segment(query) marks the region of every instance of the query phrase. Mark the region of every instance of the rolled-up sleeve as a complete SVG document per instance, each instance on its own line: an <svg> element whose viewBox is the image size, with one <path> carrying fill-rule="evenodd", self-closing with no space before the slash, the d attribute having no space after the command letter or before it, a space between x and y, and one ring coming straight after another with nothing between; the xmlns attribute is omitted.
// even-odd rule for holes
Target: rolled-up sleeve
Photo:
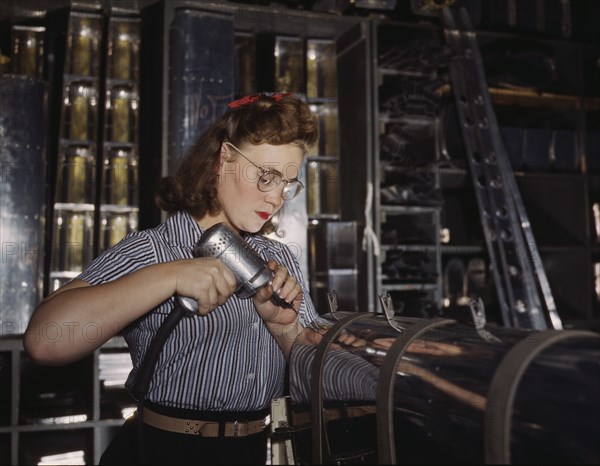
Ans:
<svg viewBox="0 0 600 466"><path fill-rule="evenodd" d="M132 232L115 245L105 251L90 263L85 269L77 278L93 285L112 281L147 266L157 262L157 256L154 245L148 236L143 232Z"/></svg>

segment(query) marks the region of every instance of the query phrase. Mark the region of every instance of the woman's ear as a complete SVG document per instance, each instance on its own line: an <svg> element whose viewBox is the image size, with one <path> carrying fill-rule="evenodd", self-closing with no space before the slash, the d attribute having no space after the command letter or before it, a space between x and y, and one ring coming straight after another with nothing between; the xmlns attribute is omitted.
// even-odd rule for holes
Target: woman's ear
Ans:
<svg viewBox="0 0 600 466"><path fill-rule="evenodd" d="M225 144L221 144L219 159L215 165L215 174L219 174L223 165L227 159L228 155L226 146Z"/></svg>
<svg viewBox="0 0 600 466"><path fill-rule="evenodd" d="M220 155L220 160L219 165L221 165L226 162L228 162L234 160L234 157L232 153L231 154L231 149L224 142L221 146Z"/></svg>

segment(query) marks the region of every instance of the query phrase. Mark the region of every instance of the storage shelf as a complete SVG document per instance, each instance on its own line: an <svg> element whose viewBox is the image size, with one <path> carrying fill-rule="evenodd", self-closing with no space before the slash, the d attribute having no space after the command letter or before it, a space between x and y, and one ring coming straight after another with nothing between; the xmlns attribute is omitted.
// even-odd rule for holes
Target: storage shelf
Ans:
<svg viewBox="0 0 600 466"><path fill-rule="evenodd" d="M81 373L84 360L57 368L58 380L47 380L50 367L39 366L29 361L23 347L22 335L12 335L0 338L0 348L3 353L9 353L12 364L10 373L11 395L13 402L13 413L8 422L0 426L0 435L5 435L15 446L14 454L22 450L30 439L36 436L52 435L64 432L68 439L76 432L87 431L96 438L94 445L85 446L86 454L90 456L90 463L96 464L110 436L108 432L115 432L124 422L124 418L103 416L104 410L103 406L104 398L101 381L98 376L98 360L103 352L107 350L112 352L119 351L128 353L126 344L123 338L119 336L114 337L88 357L84 365L86 373ZM56 423L36 422L26 423L18 418L23 415L28 402L40 399L35 393L38 387L26 381L35 379L40 377L45 381L43 390L56 390L58 394L64 387L63 381L71 380L72 388L77 391L77 408L84 409L75 413L71 408L67 413L59 414L61 407L52 408L58 414L44 415L44 419L56 419ZM79 422L61 422L65 416L75 419L79 415L86 415L87 420ZM131 397L131 406L135 406L135 400ZM33 412L26 415L30 417L39 413Z"/></svg>
<svg viewBox="0 0 600 466"><path fill-rule="evenodd" d="M439 243L424 250L437 250L444 264L453 259L468 261L479 259L485 261L485 270L489 274L488 252L482 229L479 210L465 149L460 143L461 131L451 112L454 102L451 84L435 81L420 94L418 84L442 75L431 71L436 64L429 61L421 73L416 66L419 56L410 47L419 43L433 50L445 48L444 40L437 41L440 25L432 24L425 28L399 22L374 20L373 25L374 84L372 94L375 141L374 145L375 199L379 202L378 187L390 174L411 169L408 160L410 144L421 143L415 147L422 150L426 146L421 140L413 141L401 133L391 134L392 125L428 124L434 121L419 107L414 108L416 115L403 115L403 111L411 112L411 97L423 96L431 92L449 111L440 114L432 137L436 138L437 159L430 167L435 174L443 202L432 222L440 221ZM514 173L536 242L555 294L555 299L562 309L568 309L565 321L578 318L577 313L588 316L599 311L589 302L592 295L589 259L598 258L600 249L593 241L593 221L590 202L599 191L598 174L587 174L583 148L577 147L572 162L564 138L560 140L566 153L562 159L548 149L548 162L544 165L541 161L537 170L528 167L537 163L529 152L544 145L544 140L536 146L535 132L526 135L533 138L522 145L521 151L528 150L528 156ZM486 86L501 126L514 122L520 127L529 124L535 129L547 112L549 123L558 125L554 129L573 133L579 142L584 140L586 112L597 112L600 108L600 96L581 96L579 92L569 92L572 88L583 87L583 83L575 80L578 71L570 65L583 66L581 44L564 41L556 43L532 38L534 42L561 50L556 65L569 68L542 92L523 87ZM394 237L391 225L386 231L379 225L390 215L409 215L422 209L396 205L391 206L379 203L374 218L376 231L390 232L397 243L381 245L382 254L374 259L375 290L408 286L384 284L380 275L385 257L389 252L419 250L421 245L403 244L401 230ZM477 38L482 47L502 38L517 39L524 36L477 31ZM384 142L395 151L406 155L406 167L390 164L384 158ZM408 62L411 69L398 70L378 58L385 53ZM399 108L383 106L392 98ZM578 280L565 270L577 270ZM440 65L448 66L442 61L449 56L440 54ZM441 273L439 285L443 285L444 277ZM490 301L490 307L498 305Z"/></svg>
<svg viewBox="0 0 600 466"><path fill-rule="evenodd" d="M123 214L134 213L138 213L140 207L131 205L107 204L100 204L100 212L119 213Z"/></svg>
<svg viewBox="0 0 600 466"><path fill-rule="evenodd" d="M388 68L382 67L377 69L378 73L382 76L399 76L415 78L427 78L432 79L436 77L435 73L429 73L421 71L411 70L407 70Z"/></svg>
<svg viewBox="0 0 600 466"><path fill-rule="evenodd" d="M380 206L382 211L383 212L391 214L403 214L426 213L434 213L439 211L441 207L435 206L426 206L404 205L392 205L386 204Z"/></svg>
<svg viewBox="0 0 600 466"><path fill-rule="evenodd" d="M429 116L411 115L402 116L396 117L387 115L382 113L379 117L379 122L382 124L394 123L397 124L406 124L425 125L434 123L434 118Z"/></svg>
<svg viewBox="0 0 600 466"><path fill-rule="evenodd" d="M433 283L407 283L391 284L381 283L381 290L396 291L433 291L438 289L438 285Z"/></svg>
<svg viewBox="0 0 600 466"><path fill-rule="evenodd" d="M486 250L485 247L481 246L463 245L441 245L441 254L479 254L487 251Z"/></svg>
<svg viewBox="0 0 600 466"><path fill-rule="evenodd" d="M90 421L67 423L47 424L35 424L11 426L0 426L0 434L14 432L35 432L58 431L62 431L100 427L120 427L123 423L125 419L106 419L102 420Z"/></svg>
<svg viewBox="0 0 600 466"><path fill-rule="evenodd" d="M385 253L388 252L400 251L415 252L436 252L438 247L437 245L410 245L406 244L390 245L384 245L386 244L380 246L381 251Z"/></svg>
<svg viewBox="0 0 600 466"><path fill-rule="evenodd" d="M54 209L58 211L67 210L65 211L80 212L92 212L95 210L95 206L93 204L81 203L54 203Z"/></svg>
<svg viewBox="0 0 600 466"><path fill-rule="evenodd" d="M591 111L600 110L600 98L596 97L582 97L575 95L559 94L535 91L523 88L508 89L495 87L488 87L488 91L493 104L507 106L540 107L573 107L580 108L582 105L585 110ZM438 88L437 92L441 95L450 95L452 91L451 84L444 84Z"/></svg>

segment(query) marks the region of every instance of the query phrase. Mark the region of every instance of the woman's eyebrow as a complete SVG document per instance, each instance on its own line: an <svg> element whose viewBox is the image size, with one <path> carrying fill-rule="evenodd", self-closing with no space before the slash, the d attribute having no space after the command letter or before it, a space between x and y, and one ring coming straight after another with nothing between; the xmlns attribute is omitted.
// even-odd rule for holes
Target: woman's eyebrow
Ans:
<svg viewBox="0 0 600 466"><path fill-rule="evenodd" d="M267 163L259 165L262 166L260 167L267 170L271 173L277 174L278 175L283 178L284 178L283 173L276 169L268 163Z"/></svg>
<svg viewBox="0 0 600 466"><path fill-rule="evenodd" d="M297 176L293 178L287 178L283 176L283 173L278 170L274 168L272 168L267 165L263 165L260 167L266 167L264 168L269 170L267 171L274 173L278 175L283 179L287 181L297 181L299 180L298 176Z"/></svg>
<svg viewBox="0 0 600 466"><path fill-rule="evenodd" d="M283 177L283 175L280 171L276 169L268 163L267 163L259 165L262 167L260 168L262 168L269 171L270 172L277 174Z"/></svg>

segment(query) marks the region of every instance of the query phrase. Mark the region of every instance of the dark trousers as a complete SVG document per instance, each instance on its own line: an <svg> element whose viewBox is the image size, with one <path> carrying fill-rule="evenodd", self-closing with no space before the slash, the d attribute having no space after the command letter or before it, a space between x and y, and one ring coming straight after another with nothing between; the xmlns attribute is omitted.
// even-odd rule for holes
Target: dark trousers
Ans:
<svg viewBox="0 0 600 466"><path fill-rule="evenodd" d="M240 438L226 437L207 438L194 435L174 433L140 423L136 415L125 422L101 457L100 465L149 464L262 464L266 464L268 429L256 434Z"/></svg>

